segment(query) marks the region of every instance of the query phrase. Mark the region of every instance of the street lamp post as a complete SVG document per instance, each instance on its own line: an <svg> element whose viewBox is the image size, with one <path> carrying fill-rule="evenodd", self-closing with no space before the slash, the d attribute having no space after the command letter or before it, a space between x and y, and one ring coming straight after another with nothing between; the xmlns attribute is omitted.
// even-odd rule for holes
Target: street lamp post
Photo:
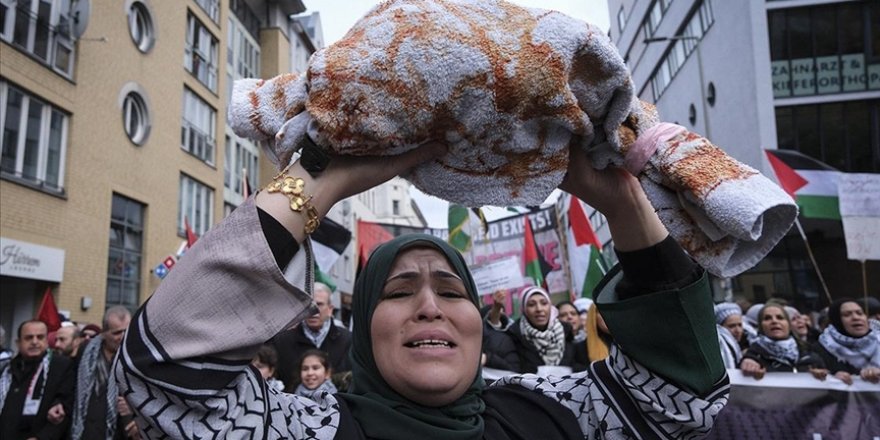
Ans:
<svg viewBox="0 0 880 440"><path fill-rule="evenodd" d="M708 112L708 108L706 102L704 76L702 59L701 55L700 42L701 38L695 36L681 35L676 36L666 37L657 37L647 38L642 41L646 44L667 41L675 41L690 40L695 42L695 49L697 58L700 86L700 96L705 122L705 137L711 140L710 124Z"/></svg>

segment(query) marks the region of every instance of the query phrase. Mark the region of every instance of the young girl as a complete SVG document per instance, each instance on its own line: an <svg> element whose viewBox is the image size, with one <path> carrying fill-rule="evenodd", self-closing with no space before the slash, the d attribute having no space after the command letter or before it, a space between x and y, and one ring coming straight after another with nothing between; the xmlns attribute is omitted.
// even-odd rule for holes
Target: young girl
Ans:
<svg viewBox="0 0 880 440"><path fill-rule="evenodd" d="M330 394L334 394L338 391L330 379L331 375L331 371L328 356L325 352L316 349L312 349L305 352L301 358L299 363L299 367L301 383L296 387L295 394L312 399L320 395L322 391L326 391Z"/></svg>
<svg viewBox="0 0 880 440"><path fill-rule="evenodd" d="M260 373L265 380L269 388L273 388L280 392L284 390L284 383L281 381L274 378L275 371L278 360L278 356L274 347L270 345L264 344L260 348L251 363Z"/></svg>

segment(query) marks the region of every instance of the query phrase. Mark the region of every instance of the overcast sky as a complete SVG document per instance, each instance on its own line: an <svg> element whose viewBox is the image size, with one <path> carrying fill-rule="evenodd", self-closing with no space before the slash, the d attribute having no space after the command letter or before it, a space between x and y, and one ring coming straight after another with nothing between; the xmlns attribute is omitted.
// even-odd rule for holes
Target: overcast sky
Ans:
<svg viewBox="0 0 880 440"><path fill-rule="evenodd" d="M307 9L306 14L316 11L320 12L325 44L329 45L340 39L354 23L375 5L380 2L373 0L304 0ZM609 25L609 16L606 0L512 0L512 2L523 6L557 10L568 15L599 26L602 30L607 32ZM411 194L422 211L430 227L447 228L447 210L448 204L443 200L424 194L413 188ZM497 208L487 208L485 213L490 220L512 214L504 209Z"/></svg>

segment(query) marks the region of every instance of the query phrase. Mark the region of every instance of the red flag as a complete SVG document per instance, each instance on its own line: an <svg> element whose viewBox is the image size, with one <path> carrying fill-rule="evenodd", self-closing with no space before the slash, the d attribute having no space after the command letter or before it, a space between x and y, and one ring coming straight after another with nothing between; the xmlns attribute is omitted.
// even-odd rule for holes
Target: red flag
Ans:
<svg viewBox="0 0 880 440"><path fill-rule="evenodd" d="M381 225L358 220L357 235L359 268L362 268L366 263L371 252L382 243L389 241L395 237Z"/></svg>
<svg viewBox="0 0 880 440"><path fill-rule="evenodd" d="M806 180L794 170L777 157L769 150L765 150L769 161L776 175L781 187L793 198L795 198L795 192L799 189L810 183Z"/></svg>
<svg viewBox="0 0 880 440"><path fill-rule="evenodd" d="M187 243L187 248L192 247L199 237L194 233L189 224L186 215L184 218L185 228Z"/></svg>
<svg viewBox="0 0 880 440"><path fill-rule="evenodd" d="M523 255L525 271L525 275L533 279L536 286L542 286L547 289L546 276L551 270L550 266L544 261L543 257L539 252L535 242L528 215L524 216L525 227L524 250Z"/></svg>
<svg viewBox="0 0 880 440"><path fill-rule="evenodd" d="M61 322L58 311L51 292L51 287L47 287L45 292L36 318L46 324L49 332L57 331L61 326Z"/></svg>
<svg viewBox="0 0 880 440"><path fill-rule="evenodd" d="M581 206L579 201L575 198L571 197L569 209L569 220L574 238L577 246L588 244L595 246L598 250L602 248L598 238L595 233Z"/></svg>

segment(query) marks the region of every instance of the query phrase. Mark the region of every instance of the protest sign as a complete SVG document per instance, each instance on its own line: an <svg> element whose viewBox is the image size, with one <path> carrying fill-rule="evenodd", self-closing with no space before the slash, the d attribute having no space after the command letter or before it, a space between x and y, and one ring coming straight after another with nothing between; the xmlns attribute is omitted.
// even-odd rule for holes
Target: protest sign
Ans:
<svg viewBox="0 0 880 440"><path fill-rule="evenodd" d="M880 174L856 173L841 173L838 183L840 210L843 226L847 251L847 257L852 260L864 261L869 260L880 260Z"/></svg>
<svg viewBox="0 0 880 440"><path fill-rule="evenodd" d="M524 282L521 270L521 262L515 257L510 257L470 268L479 295L489 295L498 290L510 290L519 288L523 286Z"/></svg>

